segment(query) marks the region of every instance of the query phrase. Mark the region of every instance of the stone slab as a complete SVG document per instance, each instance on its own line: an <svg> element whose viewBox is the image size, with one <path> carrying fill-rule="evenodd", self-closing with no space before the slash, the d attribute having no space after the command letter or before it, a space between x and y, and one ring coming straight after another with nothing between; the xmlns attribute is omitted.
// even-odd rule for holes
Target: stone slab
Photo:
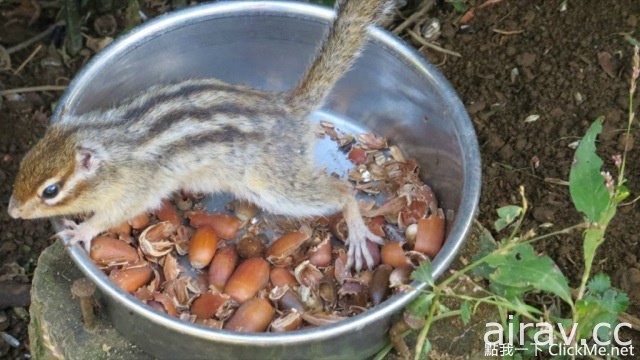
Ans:
<svg viewBox="0 0 640 360"><path fill-rule="evenodd" d="M39 258L33 279L31 295L29 334L32 358L42 360L59 359L80 360L99 360L103 359L116 360L149 360L154 359L119 334L107 319L104 311L100 311L100 298L96 290L96 326L91 330L84 329L79 300L72 298L70 290L73 281L83 276L67 254L62 243L58 241L42 252Z"/></svg>

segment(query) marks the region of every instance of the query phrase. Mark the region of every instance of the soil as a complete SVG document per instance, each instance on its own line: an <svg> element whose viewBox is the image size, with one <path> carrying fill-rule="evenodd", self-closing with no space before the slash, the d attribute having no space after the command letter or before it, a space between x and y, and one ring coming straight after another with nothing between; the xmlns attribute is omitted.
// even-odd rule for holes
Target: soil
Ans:
<svg viewBox="0 0 640 360"><path fill-rule="evenodd" d="M443 29L443 46L461 53L461 58L448 57L440 68L456 89L471 115L481 146L483 165L483 189L480 206L479 221L489 227L496 218L495 209L501 206L519 203L518 187L523 184L531 208L525 228L529 227L540 233L556 230L578 223L581 219L570 201L568 187L557 180L568 180L574 151L571 147L585 132L598 116L605 116L604 129L597 144L598 150L605 163L605 170L615 173L612 155L621 153L624 147L628 114L632 48L621 34L638 31L640 24L640 3L633 1L586 1L581 8L571 1L566 11L559 11L559 1L534 2L502 2L477 11L467 30L454 32ZM607 231L607 242L598 251L593 273L603 272L612 275L614 284L623 288L633 298L630 312L638 314L640 299L638 271L640 267L640 235L633 229L640 219L640 203L618 208L618 214ZM571 281L571 286L577 286L583 269L580 232L553 238L538 244L538 250L551 256ZM632 199L640 194L640 154L637 150L637 134L628 157L627 177ZM598 63L599 52L607 52L614 58L613 76L608 75ZM442 10L436 15L450 24L452 14ZM523 31L513 35L503 35L495 31ZM640 96L636 95L634 106L637 113ZM536 121L526 122L533 115L540 116ZM541 224L554 224L544 229ZM638 134L637 124L634 133Z"/></svg>
<svg viewBox="0 0 640 360"><path fill-rule="evenodd" d="M461 27L458 22L461 15L447 1L440 1L418 24L437 19L442 27L440 37L431 41L461 54L461 58L425 48L419 49L450 81L467 107L476 129L481 146L483 166L483 190L478 218L488 229L496 218L495 209L501 206L519 203L518 186L524 185L530 209L525 226L541 234L578 223L582 219L571 203L566 185L574 151L571 146L598 116L605 115L604 130L597 145L607 170L615 171L611 156L621 152L625 144L623 133L627 123L628 87L632 49L624 34L640 37L640 4L637 0L569 1L565 11L561 11L563 1L498 1L500 2L474 10L474 18ZM0 96L0 208L6 208L21 157L43 134L56 101L62 93L58 91L38 91ZM0 70L0 90L39 85L66 85L77 71L96 50L96 41L91 42L76 56L65 55L61 45L64 33L61 26L39 42L11 54L11 70ZM593 273L605 272L611 276L614 284L628 293L631 305L627 312L638 317L640 313L640 235L636 228L640 221L640 201L622 207L608 230L606 243L598 251ZM51 243L52 230L47 221L15 221L3 209L0 213L0 291L9 283L29 283L39 253ZM0 2L0 45L7 49L52 26L61 7L62 1L14 1ZM536 245L539 251L552 257L574 286L578 285L583 266L580 233L575 233L548 239ZM17 349L0 340L0 358L15 359L28 358L26 294L22 294L22 305L0 309L0 329L21 341ZM632 200L640 194L640 155L636 122L628 160L627 177ZM83 31L92 38L99 40L112 31L111 18L100 17L99 26L95 26L96 15L89 15ZM143 12L154 15L172 8L167 2L141 1ZM612 60L602 68L598 54L606 52ZM634 337L634 344L640 344L638 332L626 335ZM122 31L124 23L118 20L116 35ZM404 31L401 36L420 47ZM121 11L112 12L116 19L124 18ZM410 0L407 8L416 7Z"/></svg>

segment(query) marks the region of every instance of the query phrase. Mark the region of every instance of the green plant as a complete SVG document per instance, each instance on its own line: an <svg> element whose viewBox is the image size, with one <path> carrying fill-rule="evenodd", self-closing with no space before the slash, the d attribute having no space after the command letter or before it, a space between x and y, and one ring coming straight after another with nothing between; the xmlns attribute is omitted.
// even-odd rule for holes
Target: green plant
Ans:
<svg viewBox="0 0 640 360"><path fill-rule="evenodd" d="M322 5L329 7L333 7L335 3L335 0L311 0L310 2L317 4Z"/></svg>
<svg viewBox="0 0 640 360"><path fill-rule="evenodd" d="M447 3L451 4L451 5L456 12L460 13L464 13L469 9L469 5L466 0L446 0Z"/></svg>
<svg viewBox="0 0 640 360"><path fill-rule="evenodd" d="M597 248L604 242L607 228L621 202L629 196L625 175L628 148L619 156L614 157L617 178L602 170L603 162L596 153L596 138L601 131L603 118L599 117L590 127L576 150L569 178L570 195L576 209L584 215L584 222L555 232L539 235L531 231L523 232L521 227L527 213L528 206L523 187L519 188L522 204L503 207L497 210L498 219L493 226L498 235L510 229L509 234L497 242L488 230L483 229L480 239L480 250L472 262L439 283L434 282L429 261L413 272L414 279L427 283L430 287L405 309L405 321L391 330L391 337L398 352L407 358L408 350L402 339L413 329L419 330L415 348L415 359L424 359L432 348L427 336L434 321L459 315L466 324L481 304L495 305L505 329L508 323L518 324L523 320L537 325L543 323L558 324L558 328L546 328L536 333L528 330L526 339L520 339L521 352L514 351L502 357L516 359L532 355L530 344L534 341L543 348L554 339L562 340L566 344L574 345L590 341L597 324L605 324L611 329L628 305L627 295L613 288L606 274L590 275ZM569 233L578 230L583 230L584 269L579 288L573 292L565 276L548 256L538 256L531 243L547 238ZM541 310L526 303L524 297L529 292L544 292L556 296L564 305L554 309ZM629 110L626 134L630 134L635 119L633 100L640 71L640 57L635 46L631 80L629 90ZM595 336L601 341L610 339L611 332L601 325ZM459 309L450 309L442 304L445 298L458 299ZM480 291L470 295L457 290L469 284ZM376 358L382 358L392 347L388 345ZM478 278L488 280L488 288L480 285ZM539 337L542 332L548 337Z"/></svg>

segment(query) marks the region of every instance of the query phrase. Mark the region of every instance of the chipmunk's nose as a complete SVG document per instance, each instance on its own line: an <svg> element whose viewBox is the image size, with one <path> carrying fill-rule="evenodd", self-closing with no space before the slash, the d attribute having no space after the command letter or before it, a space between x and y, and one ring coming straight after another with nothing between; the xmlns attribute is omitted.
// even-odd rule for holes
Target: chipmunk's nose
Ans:
<svg viewBox="0 0 640 360"><path fill-rule="evenodd" d="M19 205L16 200L12 197L11 197L9 201L8 212L11 217L15 219L21 218L20 217L21 211Z"/></svg>

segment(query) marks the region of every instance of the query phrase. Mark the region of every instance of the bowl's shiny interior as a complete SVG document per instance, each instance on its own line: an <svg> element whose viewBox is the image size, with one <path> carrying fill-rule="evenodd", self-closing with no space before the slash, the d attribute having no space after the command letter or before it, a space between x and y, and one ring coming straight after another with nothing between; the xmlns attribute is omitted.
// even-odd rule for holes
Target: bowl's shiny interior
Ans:
<svg viewBox="0 0 640 360"><path fill-rule="evenodd" d="M328 9L303 4L270 2L232 2L203 5L156 19L119 40L96 57L74 80L57 109L77 114L110 106L153 85L191 78L216 77L231 83L241 83L268 90L286 90L293 86L307 66L332 15ZM480 189L480 162L475 134L464 108L447 82L415 53L389 34L379 29L371 28L372 39L351 71L337 84L328 101L315 118L334 118L349 130L368 129L388 138L421 163L425 181L434 188L443 208L453 210L456 216L444 247L432 264L436 276L444 271L461 245L472 221ZM383 345L390 317L416 295L416 291L395 297L369 312L332 326L283 334L240 334L213 330L179 321L141 305L132 297L113 286L79 247L70 249L74 261L98 285L106 300L111 318L118 329L143 348L161 358L174 358L188 353L190 358L247 358L261 350L261 357L316 358L360 358L369 356ZM319 164L334 165L331 154L319 142Z"/></svg>

